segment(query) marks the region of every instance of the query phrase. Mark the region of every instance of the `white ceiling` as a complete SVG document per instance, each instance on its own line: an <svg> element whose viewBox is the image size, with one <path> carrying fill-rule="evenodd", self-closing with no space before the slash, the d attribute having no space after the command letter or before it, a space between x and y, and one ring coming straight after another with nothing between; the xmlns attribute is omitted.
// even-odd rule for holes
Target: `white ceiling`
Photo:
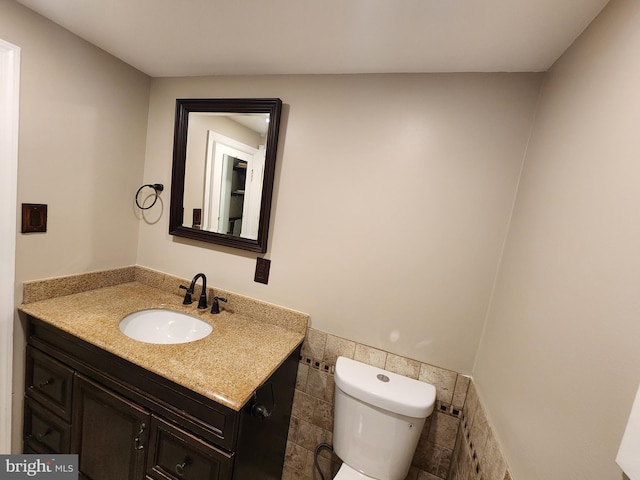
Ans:
<svg viewBox="0 0 640 480"><path fill-rule="evenodd" d="M433 72L514 72L547 70L604 7L609 0L17 0L23 4L151 76L177 76L254 74Z"/></svg>

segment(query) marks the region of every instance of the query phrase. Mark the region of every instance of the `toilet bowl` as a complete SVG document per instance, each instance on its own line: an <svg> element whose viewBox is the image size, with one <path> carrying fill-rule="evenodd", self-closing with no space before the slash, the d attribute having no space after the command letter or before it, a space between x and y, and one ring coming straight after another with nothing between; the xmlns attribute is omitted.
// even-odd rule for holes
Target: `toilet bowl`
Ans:
<svg viewBox="0 0 640 480"><path fill-rule="evenodd" d="M432 385L339 356L335 369L335 395L333 441L334 452L344 462L335 479L342 480L404 480L409 470L421 432L427 417L433 412L437 390Z"/></svg>

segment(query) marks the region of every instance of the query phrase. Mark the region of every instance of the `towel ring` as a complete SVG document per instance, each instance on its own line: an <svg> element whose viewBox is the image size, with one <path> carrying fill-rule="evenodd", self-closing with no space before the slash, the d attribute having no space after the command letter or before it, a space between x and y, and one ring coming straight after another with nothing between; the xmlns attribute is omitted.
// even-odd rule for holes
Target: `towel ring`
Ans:
<svg viewBox="0 0 640 480"><path fill-rule="evenodd" d="M142 210L146 210L151 208L154 206L158 199L159 192L163 192L164 186L161 184L145 184L138 189L135 197L135 201L138 208ZM142 206L139 201L139 197L140 193L146 186L153 189L155 194L153 202L149 206L145 207Z"/></svg>

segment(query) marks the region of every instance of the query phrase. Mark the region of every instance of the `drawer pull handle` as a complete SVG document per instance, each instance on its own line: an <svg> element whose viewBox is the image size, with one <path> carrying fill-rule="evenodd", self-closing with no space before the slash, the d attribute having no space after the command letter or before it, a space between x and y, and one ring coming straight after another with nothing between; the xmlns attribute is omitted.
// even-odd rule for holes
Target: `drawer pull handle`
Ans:
<svg viewBox="0 0 640 480"><path fill-rule="evenodd" d="M137 450L142 450L144 449L144 445L142 442L141 438L144 432L146 427L145 423L142 423L139 431L137 435L134 440L135 447L133 447Z"/></svg>
<svg viewBox="0 0 640 480"><path fill-rule="evenodd" d="M36 439L39 441L51 433L51 428L47 428L43 433L36 434Z"/></svg>
<svg viewBox="0 0 640 480"><path fill-rule="evenodd" d="M189 465L189 459L185 458L183 462L184 463L178 464L175 466L175 471L178 476L183 476L185 472L185 468Z"/></svg>
<svg viewBox="0 0 640 480"><path fill-rule="evenodd" d="M37 385L38 388L41 389L48 385L52 384L54 380L53 378L50 378L45 381L41 382L40 381Z"/></svg>

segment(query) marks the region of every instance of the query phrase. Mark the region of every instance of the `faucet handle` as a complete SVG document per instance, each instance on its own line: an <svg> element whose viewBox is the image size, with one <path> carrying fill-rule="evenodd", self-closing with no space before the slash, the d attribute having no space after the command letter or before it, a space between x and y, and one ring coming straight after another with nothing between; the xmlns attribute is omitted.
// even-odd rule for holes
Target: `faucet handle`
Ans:
<svg viewBox="0 0 640 480"><path fill-rule="evenodd" d="M193 301L191 295L193 292L191 289L183 285L179 285L179 288L182 289L186 290L185 296L183 302L184 305L188 305L193 303Z"/></svg>
<svg viewBox="0 0 640 480"><path fill-rule="evenodd" d="M213 303L210 313L214 314L218 314L220 313L219 302L220 301L227 303L227 299L222 297L214 296Z"/></svg>

